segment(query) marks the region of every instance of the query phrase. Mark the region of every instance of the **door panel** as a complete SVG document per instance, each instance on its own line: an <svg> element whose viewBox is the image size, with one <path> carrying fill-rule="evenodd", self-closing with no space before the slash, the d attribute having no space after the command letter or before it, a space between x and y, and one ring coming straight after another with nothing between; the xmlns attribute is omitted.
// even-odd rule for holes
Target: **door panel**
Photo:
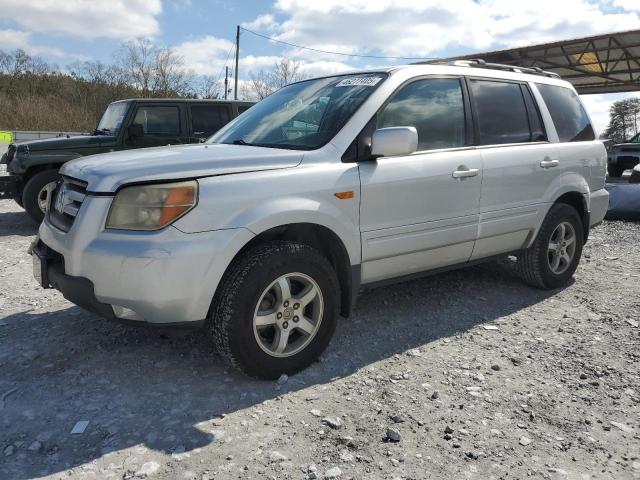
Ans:
<svg viewBox="0 0 640 480"><path fill-rule="evenodd" d="M363 162L359 165L361 180L361 226L363 262L362 269L363 283L410 274L425 270L467 261L471 255L478 228L479 214L479 202L482 179L480 154L474 148L449 151L417 153L413 155ZM476 176L453 179L453 171L479 169Z"/></svg>
<svg viewBox="0 0 640 480"><path fill-rule="evenodd" d="M557 150L553 143L542 143L538 144L526 144L480 149L483 166L483 184L480 205L480 223L476 245L473 253L472 260L492 255L508 252L522 248L537 224L539 218L548 207L544 197L547 189L559 172L557 167L545 168L541 167L541 162L558 159Z"/></svg>
<svg viewBox="0 0 640 480"><path fill-rule="evenodd" d="M469 84L479 145L487 145L478 149L482 157L483 181L480 205L480 218L478 236L471 260L516 250L523 247L537 225L540 213L545 210L545 191L557 172L557 168L542 166L547 164L554 165L557 158L556 146L544 141L546 137L540 116L527 85L519 82L492 79L470 78Z"/></svg>

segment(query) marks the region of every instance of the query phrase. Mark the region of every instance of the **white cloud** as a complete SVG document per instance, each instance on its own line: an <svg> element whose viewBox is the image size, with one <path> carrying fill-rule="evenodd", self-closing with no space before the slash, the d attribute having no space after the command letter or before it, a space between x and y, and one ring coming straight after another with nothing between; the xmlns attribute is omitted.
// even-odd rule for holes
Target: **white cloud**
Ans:
<svg viewBox="0 0 640 480"><path fill-rule="evenodd" d="M234 45L231 41L213 36L207 36L186 41L173 48L184 60L185 68L197 74L219 76L223 75L223 69L226 63L232 71L234 67L234 55L232 51ZM261 70L271 70L276 63L284 57L280 55L241 55L239 63L240 69L240 79L248 79L251 72L256 73ZM317 76L330 74L351 69L350 65L337 61L331 61L320 59L311 58L301 61L301 71L310 76ZM287 55L288 58L295 58L299 56L295 55Z"/></svg>
<svg viewBox="0 0 640 480"><path fill-rule="evenodd" d="M232 57L229 53L234 45L231 41L213 36L206 36L201 38L186 41L174 47L175 51L183 58L186 68L200 75L218 75L223 67L228 57L228 65L232 65L231 61Z"/></svg>
<svg viewBox="0 0 640 480"><path fill-rule="evenodd" d="M13 20L32 32L53 32L88 38L105 37L120 39L127 39L135 37L150 37L159 33L159 25L156 18L162 11L161 0L66 0L62 1L52 0L2 0L0 11L0 19Z"/></svg>
<svg viewBox="0 0 640 480"><path fill-rule="evenodd" d="M7 29L9 30L0 30L0 48L6 51L21 49L28 53L33 55L46 54L58 57L62 57L65 55L63 51L54 47L38 45L32 45L30 42L31 32Z"/></svg>
<svg viewBox="0 0 640 480"><path fill-rule="evenodd" d="M612 5L615 7L621 8L627 11L640 11L640 2L637 0L613 0Z"/></svg>
<svg viewBox="0 0 640 480"><path fill-rule="evenodd" d="M620 8L627 8L627 13L606 12L589 0L543 0L529 1L499 0L457 0L453 1L433 0L324 0L320 2L313 0L276 0L272 14L260 15L252 25L266 25L280 40L331 51L366 53L377 52L390 56L414 56L427 57L441 55L448 49L474 51L543 42L550 40L575 37L608 31L625 30L640 27L640 17L631 11L639 0L614 0Z"/></svg>

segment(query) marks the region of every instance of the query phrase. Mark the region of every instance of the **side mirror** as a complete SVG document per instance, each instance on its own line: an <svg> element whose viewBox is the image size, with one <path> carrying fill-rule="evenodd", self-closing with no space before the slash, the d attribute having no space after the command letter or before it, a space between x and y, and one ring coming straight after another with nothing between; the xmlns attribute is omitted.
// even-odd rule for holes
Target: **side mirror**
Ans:
<svg viewBox="0 0 640 480"><path fill-rule="evenodd" d="M129 138L134 139L140 138L144 136L144 129L142 125L137 123L132 123L134 124L129 125L128 130Z"/></svg>
<svg viewBox="0 0 640 480"><path fill-rule="evenodd" d="M383 157L407 155L414 153L417 149L418 145L418 136L416 128L411 126L401 127L390 127L378 129L373 133L371 141L371 153L373 157Z"/></svg>

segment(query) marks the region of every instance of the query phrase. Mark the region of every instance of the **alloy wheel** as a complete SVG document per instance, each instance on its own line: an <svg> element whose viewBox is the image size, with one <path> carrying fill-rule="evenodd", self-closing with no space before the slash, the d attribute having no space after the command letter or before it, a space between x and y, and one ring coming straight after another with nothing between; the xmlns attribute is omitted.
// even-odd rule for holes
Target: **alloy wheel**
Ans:
<svg viewBox="0 0 640 480"><path fill-rule="evenodd" d="M283 275L278 278L267 287L260 296L254 312L253 324L256 341L262 350L273 357L286 357L294 355L304 349L311 341L318 331L322 320L324 305L322 293L316 281L307 275L297 272Z"/></svg>
<svg viewBox="0 0 640 480"><path fill-rule="evenodd" d="M575 254L576 246L576 233L572 224L566 221L560 223L554 230L550 238L548 246L548 262L552 273L559 275L565 272L570 266Z"/></svg>

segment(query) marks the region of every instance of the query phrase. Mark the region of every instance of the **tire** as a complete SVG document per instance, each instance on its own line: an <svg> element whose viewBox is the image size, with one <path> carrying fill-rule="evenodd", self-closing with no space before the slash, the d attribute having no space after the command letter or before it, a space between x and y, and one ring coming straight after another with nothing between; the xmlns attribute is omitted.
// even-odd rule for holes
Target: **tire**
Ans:
<svg viewBox="0 0 640 480"><path fill-rule="evenodd" d="M37 223L41 223L44 217L44 213L39 204L39 197L42 193L43 189L50 183L57 182L60 177L56 169L51 169L37 173L30 178L23 189L22 200L22 205L30 217Z"/></svg>
<svg viewBox="0 0 640 480"><path fill-rule="evenodd" d="M544 220L536 238L531 246L518 255L517 265L521 275L525 282L532 286L542 289L553 289L561 287L567 284L573 275L579 263L584 242L583 229L583 224L579 214L574 207L561 203L557 203L552 206ZM565 232L571 230L566 224L570 225L574 234L574 245L570 263L563 259L554 273L552 265L558 254L558 250L551 250L550 242L554 241L554 245L561 242L556 242L560 233L560 226L565 225ZM569 253L571 242L565 249Z"/></svg>
<svg viewBox="0 0 640 480"><path fill-rule="evenodd" d="M623 175L624 169L622 166L608 164L607 168L608 172L609 177L619 177Z"/></svg>
<svg viewBox="0 0 640 480"><path fill-rule="evenodd" d="M638 169L634 169L631 174L630 178L629 179L629 183L640 183L640 170Z"/></svg>
<svg viewBox="0 0 640 480"><path fill-rule="evenodd" d="M224 276L212 302L206 328L218 351L227 362L252 377L268 380L276 379L282 374L293 374L302 370L315 361L326 348L336 327L339 307L339 285L336 274L328 260L317 250L307 245L286 241L274 241L254 248L233 262ZM286 350L278 353L274 347L287 328L291 346ZM287 309L282 310L287 304L282 297L280 283L273 283L285 277L291 293ZM261 308L268 313L263 318L278 318L273 325L255 326ZM314 284L319 293L305 306L301 306L305 301L303 293L309 291ZM306 327L315 327L314 334L308 334L302 330L303 320ZM292 317L296 311L304 315ZM315 319L313 324L306 318ZM305 289L296 292L301 286ZM301 303L294 302L299 298Z"/></svg>

